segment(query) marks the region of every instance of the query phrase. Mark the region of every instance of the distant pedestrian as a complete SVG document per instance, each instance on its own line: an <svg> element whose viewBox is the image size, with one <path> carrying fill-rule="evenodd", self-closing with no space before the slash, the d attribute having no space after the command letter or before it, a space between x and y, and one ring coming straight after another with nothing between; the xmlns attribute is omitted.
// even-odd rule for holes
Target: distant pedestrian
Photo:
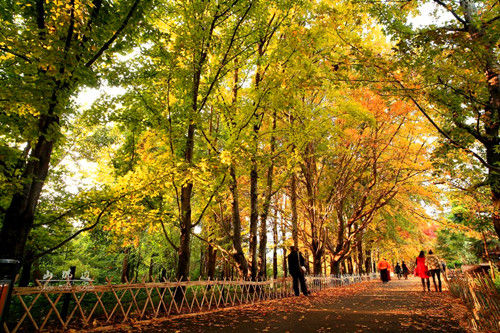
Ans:
<svg viewBox="0 0 500 333"><path fill-rule="evenodd" d="M436 293L437 292L439 288L439 292L443 291L442 290L441 277L440 279L441 268L440 261L437 257L433 252L432 250L429 250L427 258L427 264L429 271L431 277L432 275L432 278ZM437 276L438 284L436 284L436 283L436 278Z"/></svg>
<svg viewBox="0 0 500 333"><path fill-rule="evenodd" d="M402 273L402 269L400 265L399 266L399 262L398 261L395 267L394 271L398 278L399 280L401 277Z"/></svg>
<svg viewBox="0 0 500 333"><path fill-rule="evenodd" d="M291 253L287 257L289 272L292 277L293 283L293 289L296 296L300 296L299 286L299 282L301 291L302 289L303 294L307 296L309 293L306 286L305 277L306 268L305 267L305 259L295 246L290 246Z"/></svg>
<svg viewBox="0 0 500 333"><path fill-rule="evenodd" d="M389 281L390 277L389 275L390 273L389 271L390 265L386 259L384 258L378 262L378 268L380 272L380 277L383 283L387 283Z"/></svg>
<svg viewBox="0 0 500 333"><path fill-rule="evenodd" d="M406 281L408 279L409 271L408 267L407 266L403 260L402 263L402 273L405 278Z"/></svg>
<svg viewBox="0 0 500 333"><path fill-rule="evenodd" d="M415 275L421 278L423 289L425 291L426 291L426 287L427 285L427 290L430 291L430 284L428 272L428 269L426 265L426 260L424 251L421 251L419 255L416 259L416 262Z"/></svg>

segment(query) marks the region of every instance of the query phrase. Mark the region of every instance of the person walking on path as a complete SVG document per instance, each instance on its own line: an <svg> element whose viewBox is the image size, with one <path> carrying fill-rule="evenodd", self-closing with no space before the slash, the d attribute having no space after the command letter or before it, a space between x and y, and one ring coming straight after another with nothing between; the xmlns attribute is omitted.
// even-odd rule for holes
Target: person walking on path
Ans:
<svg viewBox="0 0 500 333"><path fill-rule="evenodd" d="M380 272L380 277L383 283L387 283L389 280L389 271L390 265L384 257L383 259L379 261L378 266L378 268Z"/></svg>
<svg viewBox="0 0 500 333"><path fill-rule="evenodd" d="M396 274L399 280L401 277L402 270L400 264L399 266L399 262L398 261L395 267L394 271Z"/></svg>
<svg viewBox="0 0 500 333"><path fill-rule="evenodd" d="M430 284L428 272L428 269L426 265L426 260L424 251L421 251L419 255L416 259L416 261L415 276L416 276L420 277L422 282L423 290L426 291L426 284L427 286L427 290L430 291Z"/></svg>
<svg viewBox="0 0 500 333"><path fill-rule="evenodd" d="M307 296L309 293L306 286L305 277L306 268L305 267L305 259L295 246L290 246L291 253L287 257L289 272L292 277L293 283L293 289L296 296L300 296L299 286L299 282L301 291L302 289L303 294Z"/></svg>
<svg viewBox="0 0 500 333"><path fill-rule="evenodd" d="M402 263L402 273L405 278L406 281L408 278L409 270L407 266L403 260Z"/></svg>
<svg viewBox="0 0 500 333"><path fill-rule="evenodd" d="M431 277L432 275L432 278L436 293L437 292L439 288L439 292L443 291L442 290L441 277L440 279L441 268L440 261L436 255L434 254L432 250L429 250L427 258L427 264L429 271ZM436 276L438 281L438 286L436 283Z"/></svg>

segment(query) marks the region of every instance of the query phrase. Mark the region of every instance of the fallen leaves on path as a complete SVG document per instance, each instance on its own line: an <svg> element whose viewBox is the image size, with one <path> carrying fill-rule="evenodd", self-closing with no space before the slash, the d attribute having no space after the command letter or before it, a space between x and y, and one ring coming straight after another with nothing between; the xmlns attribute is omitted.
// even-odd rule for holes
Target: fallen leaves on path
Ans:
<svg viewBox="0 0 500 333"><path fill-rule="evenodd" d="M302 296L264 302L219 310L215 312L182 318L165 320L142 326L138 324L133 326L134 332L243 332L332 332L336 331L349 332L422 332L464 332L468 310L458 299L454 298L446 291L442 293L421 291L418 279L395 281L385 284L375 281L324 290L308 297ZM112 330L125 332L131 327L124 327Z"/></svg>

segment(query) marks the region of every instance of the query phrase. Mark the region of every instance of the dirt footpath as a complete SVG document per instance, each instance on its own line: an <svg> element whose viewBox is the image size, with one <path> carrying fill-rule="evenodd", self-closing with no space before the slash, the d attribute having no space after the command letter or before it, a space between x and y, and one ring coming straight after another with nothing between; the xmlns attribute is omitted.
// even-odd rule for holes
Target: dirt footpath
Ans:
<svg viewBox="0 0 500 333"><path fill-rule="evenodd" d="M367 282L345 287L329 289L307 297L301 296L226 309L211 313L161 321L151 325L137 325L117 330L123 332L283 332L468 332L464 326L466 309L457 298L453 298L447 291L439 292L422 292L419 279L414 278L407 280L393 280L386 284L376 281Z"/></svg>

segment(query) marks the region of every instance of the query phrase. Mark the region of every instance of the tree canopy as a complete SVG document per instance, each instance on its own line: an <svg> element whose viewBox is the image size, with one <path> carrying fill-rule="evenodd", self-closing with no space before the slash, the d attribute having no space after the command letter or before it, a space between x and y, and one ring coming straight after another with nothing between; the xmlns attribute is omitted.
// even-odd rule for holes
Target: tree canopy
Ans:
<svg viewBox="0 0 500 333"><path fill-rule="evenodd" d="M24 285L45 269L62 270L61 265L76 264L101 280L108 274L125 282L143 275L178 279L228 277L255 279L286 274L287 248L292 244L302 249L312 274L371 271L376 260L385 255L394 261L411 260L419 250L433 248L450 262L467 263L489 258L487 253L498 248L500 196L498 136L500 111L498 44L500 33L497 1L410 1L406 2L221 0L215 1L112 0L30 1L17 0L0 3L0 204L1 230L0 257L22 259Z"/></svg>

